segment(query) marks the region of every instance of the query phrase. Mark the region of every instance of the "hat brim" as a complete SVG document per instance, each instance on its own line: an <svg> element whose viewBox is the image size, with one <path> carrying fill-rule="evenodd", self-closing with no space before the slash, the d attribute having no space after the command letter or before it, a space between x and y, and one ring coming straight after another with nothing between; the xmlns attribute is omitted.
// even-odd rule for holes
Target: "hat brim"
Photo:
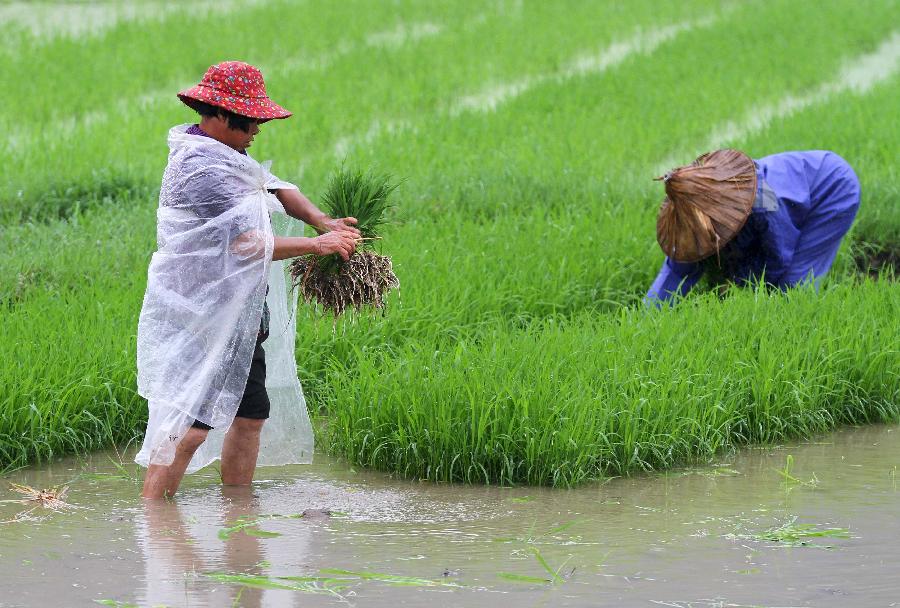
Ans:
<svg viewBox="0 0 900 608"><path fill-rule="evenodd" d="M241 116L256 119L260 122L272 120L289 118L293 114L267 97L255 98L239 96L200 84L182 91L177 94L182 102L191 107L191 100L202 102L231 112Z"/></svg>
<svg viewBox="0 0 900 608"><path fill-rule="evenodd" d="M751 158L739 150L723 149L701 155L692 164L672 170L665 177L667 195L663 200L657 219L657 240L664 253L676 262L697 262L718 252L737 235L746 223L751 213L757 190L757 175L755 165Z"/></svg>

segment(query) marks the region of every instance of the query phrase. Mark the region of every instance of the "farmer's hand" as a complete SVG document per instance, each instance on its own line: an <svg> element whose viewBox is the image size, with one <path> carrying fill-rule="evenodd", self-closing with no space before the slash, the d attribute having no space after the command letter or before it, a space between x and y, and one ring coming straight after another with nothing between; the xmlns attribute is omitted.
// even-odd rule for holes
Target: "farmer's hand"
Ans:
<svg viewBox="0 0 900 608"><path fill-rule="evenodd" d="M360 232L355 226L358 222L356 218L352 217L338 218L331 218L326 216L324 220L321 221L319 225L314 228L320 233L325 233L331 231L341 231L350 232L359 237Z"/></svg>
<svg viewBox="0 0 900 608"><path fill-rule="evenodd" d="M313 239L315 246L315 254L321 256L337 253L346 261L355 250L358 238L358 230L354 233L347 230L335 230L323 234Z"/></svg>

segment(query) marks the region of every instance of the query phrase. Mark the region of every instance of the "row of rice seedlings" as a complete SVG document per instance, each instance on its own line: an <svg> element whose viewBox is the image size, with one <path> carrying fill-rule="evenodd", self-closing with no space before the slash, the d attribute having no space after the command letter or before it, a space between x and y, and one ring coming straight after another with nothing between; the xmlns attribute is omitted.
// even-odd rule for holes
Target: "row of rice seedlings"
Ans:
<svg viewBox="0 0 900 608"><path fill-rule="evenodd" d="M698 298L677 310L656 315L634 310L609 318L578 317L569 322L553 321L519 332L500 331L479 341L409 346L386 361L361 353L349 368L336 361L329 376L329 441L354 463L437 481L566 485L589 479L710 459L740 444L776 442L823 432L838 424L898 420L900 353L893 347L900 335L896 291L868 282L854 286L839 286L823 295L800 289L787 296L740 292L721 302L713 296Z"/></svg>
<svg viewBox="0 0 900 608"><path fill-rule="evenodd" d="M703 145L709 131L720 122L736 119L755 105L802 92L807 84L829 79L840 70L841 62L857 47L858 27L868 27L874 42L891 33L889 26L852 21L851 27L837 33L848 38L832 47L826 36L806 44L792 37L794 64L765 83L751 83L740 77L741 69L752 69L752 58L772 51L753 32L749 21L739 11L731 18L723 18L722 26L685 35L667 44L663 51L648 57L636 56L613 71L538 87L489 114L465 114L450 120L443 116L425 116L424 124L416 124L409 131L385 136L390 144L357 150L364 159L411 176L410 187L438 205L464 205L465 210L490 214L526 205L543 206L559 200L586 201L577 183L564 178L575 173L581 181L603 181L607 176L627 173L633 178L624 199L635 214L645 211L632 203L641 183L650 191L654 165L675 152L672 141L685 148L685 160L693 159L691 145ZM729 71L693 70L695 58L714 55L729 56ZM840 15L826 10L814 26L824 33L835 28L830 19L840 20ZM521 185L523 196L510 196L496 176L515 178L515 190ZM442 138L411 141L411 132L442 132ZM411 155L430 161L420 170L407 170ZM806 130L822 144L821 121ZM868 150L855 135L844 147ZM872 135L890 145L892 126L886 136ZM857 106L852 122L865 121ZM774 150L753 148L752 152L760 155ZM327 158L313 169L327 170ZM460 180L460 176L478 176L477 180ZM628 153L623 155L621 142L627 142ZM702 95L707 103L697 103L696 94ZM890 95L879 107L890 107ZM803 10L797 4L785 10ZM786 24L771 23L776 30ZM587 105L585 99L601 100Z"/></svg>
<svg viewBox="0 0 900 608"><path fill-rule="evenodd" d="M84 268L101 268L111 258L104 249L90 249L88 241L114 242L111 235L126 228L126 219L106 225L110 219L130 216L126 211L83 218L69 231L47 231L38 251L30 251L22 238L23 255L31 262L56 259L56 245L61 239L81 254L56 262L55 289L44 293L37 284L14 310L5 314L0 350L18 366L5 369L10 385L17 389L3 394L2 459L4 466L17 466L31 459L69 451L84 452L119 441L127 441L140 431L145 408L134 392L133 345L131 338L142 292L141 280L133 279L124 291L122 277L139 277L145 273L145 260L137 239L119 255L116 273L91 277L92 285L83 284ZM570 258L558 261L534 250L534 242L552 242L556 231L589 231L593 217L536 218L510 226L468 225L465 230L486 242L502 243L512 229L516 237L503 248L495 248L496 264L486 267L477 253L469 252L454 239L458 231L451 225L437 242L452 254L447 262L427 258L427 251L412 257L417 239L399 243L400 261L420 270L418 280L405 292L404 303L389 320L362 318L333 335L328 325L317 330L316 321L302 312L298 354L305 385L325 395L330 391L332 358L345 362L352 374L361 351L391 359L400 347L411 342L425 345L475 337L502 322L517 327L556 312L571 314L580 310L597 310L598 286L583 287L604 279L614 290L618 281L635 284L632 297L636 299L649 276L615 274L614 261ZM471 277L486 275L496 290L481 290ZM407 229L435 235L433 226L411 224ZM83 310L81 315L71 316L69 309Z"/></svg>
<svg viewBox="0 0 900 608"><path fill-rule="evenodd" d="M152 234L152 220L130 222L111 212L46 229L36 226L11 243L20 257L4 257L3 264L26 263L45 274L22 292L21 299L4 317L2 348L20 366L6 369L14 390L4 393L3 460L6 466L21 464L39 454L45 457L63 451L87 451L115 441L128 441L140 428L144 405L133 392L133 358L131 337L141 295L148 236ZM479 255L458 242L456 229L449 229L435 242L452 255L436 259L414 253L425 234L434 235L434 226L418 223L405 226L409 239L398 239L402 265L418 269L419 279L407 290L403 305L389 321L363 318L336 335L315 329L315 320L304 316L299 353L305 385L327 390L326 367L331 356L354 359L354 348L393 348L411 340L429 342L435 334L450 340L475 333L493 318L525 322L559 312L568 314L602 305L604 299L628 302L615 292L624 284L633 285L630 297L636 301L653 268L635 272L630 276L616 271L619 261L592 257L553 259L536 252L533 243L551 243L569 233L589 233L597 219L590 217L537 215L509 226L470 225L460 229L488 244L495 240L495 264L486 267ZM124 230L147 233L132 239L115 256L89 242L115 243L113 236ZM471 278L487 273L494 290L481 290ZM75 254L59 261L56 252L61 241ZM109 275L109 259L121 262ZM74 318L68 310L85 311ZM616 236L610 232L608 242L616 243ZM94 284L86 290L85 278ZM148 203L146 217L153 217Z"/></svg>
<svg viewBox="0 0 900 608"><path fill-rule="evenodd" d="M398 174L423 175L422 184L458 184L461 175L493 175L527 161L528 169L514 174L533 175L539 184L553 184L546 178L586 165L585 176L635 170L639 163L656 163L676 139L687 142L708 130L712 122L730 119L763 95L779 97L799 82L820 77L826 61L837 69L842 55L863 40L875 42L889 32L891 8L875 2L867 10L844 14L841 6L818 12L812 20L806 7L785 3L776 14L784 17L761 25L774 35L796 41L792 63L755 86L739 75L753 68L752 57L771 52L749 25L755 12L749 5L722 17L722 26L694 33L667 44L665 52L646 57L638 55L624 67L601 76L548 85L496 113L448 119L437 100L449 99L466 84L512 81L527 75L528 66L559 62L558 40L550 47L543 46L543 31L571 31L572 57L581 52L598 53L598 21L585 19L596 7L534 15L529 11L513 25L499 18L474 32L459 31L434 41L423 68L421 52L415 48L392 53L389 78L363 61L343 61L318 79L321 95L303 97L304 122L281 124L258 143L260 154L293 163L301 140L310 154L308 165L314 186L332 169L334 142L356 131L366 142L373 118L385 122L385 107L396 117L427 116L429 125L413 124L420 132L448 131L449 141L422 142L405 132L397 145L373 153L385 156L380 165ZM111 120L109 137L98 137L95 123L75 127L71 141L55 141L14 155L8 181L28 199L14 203L42 215L40 196L46 185L64 179L89 181L97 166L141 174L144 184L157 185L164 158L158 153L166 128L191 116L175 102L145 111L144 129L125 129L125 121ZM609 45L640 25L666 25L678 19L702 16L703 5L671 11L631 2L627 10L604 14L602 31ZM121 59L106 66L115 71L97 83L97 105L119 94L117 70L134 73L133 66ZM690 69L691 58L712 53L735 55L732 70L724 73ZM102 47L93 44L64 46L65 52L76 57L70 75L89 64L95 74ZM484 62L478 38L495 40L498 29L509 46L527 38L539 43L498 54L494 49L491 62ZM48 73L46 86L51 109L83 96L57 98L60 78ZM159 88L159 65L183 65L180 61L161 62L155 53L145 79L149 89ZM126 29L120 34L155 49L165 26L155 36ZM793 13L811 27L801 42L788 27ZM697 104L695 96L672 92L718 91L715 103ZM608 141L629 141L629 155L623 155ZM647 128L647 115L656 116L665 129ZM432 176L408 166L420 157ZM165 48L182 57L191 53L180 44ZM218 34L207 49L231 39ZM279 89L289 91L284 103L290 107L289 77ZM547 106L551 98L556 112L532 111ZM158 133L158 144L148 145L148 133ZM20 139L28 142L39 133L22 132ZM522 201L543 198L540 188ZM585 108L583 98L604 100ZM449 160L463 171L445 171ZM75 108L70 111L86 114L97 108ZM270 89L279 91L277 69ZM358 96L362 83L372 95ZM494 142L508 142L499 154ZM559 138L558 133L581 134L576 137ZM525 52L533 61L515 60ZM85 80L71 77L76 89ZM9 103L22 104L21 97L13 96ZM134 62L151 55L137 52ZM40 110L35 114L43 120L48 111ZM127 103L122 118L133 110ZM483 135L472 139L473 128ZM32 112L27 104L15 108ZM21 68L31 74L29 62Z"/></svg>
<svg viewBox="0 0 900 608"><path fill-rule="evenodd" d="M142 277L136 268L145 264L144 239L136 239L125 210L120 210L116 223L109 225L110 216L44 227L33 226L7 230L4 246L20 253L18 260L5 256L4 264L21 263L12 276L25 269L24 264L40 270L39 279L22 291L20 300L6 303L0 326L0 350L12 362L0 372L0 383L9 388L0 392L0 470L70 452L83 453L132 439L145 424L145 405L135 392L134 349L135 306L139 307ZM120 229L124 240L133 239L133 245L122 247L111 234ZM62 248L67 252L65 256L51 255Z"/></svg>
<svg viewBox="0 0 900 608"><path fill-rule="evenodd" d="M405 7L326 5L289 10L253 8L239 14L211 15L207 18L175 16L157 23L125 23L97 38L55 41L20 53L10 53L4 74L7 84L27 82L34 104L25 104L19 96L0 94L4 107L22 120L11 126L12 166L7 166L11 193L24 192L22 200L14 196L4 210L42 217L59 213L61 209L48 209L41 203L48 184L63 192L72 180L88 181L99 166L141 175L137 183L156 186L164 159L159 150L168 127L191 117L174 98L174 91L199 76L211 61L239 55L262 65L270 88L287 107L303 107L303 121L286 121L266 136L281 139L275 147L261 141L259 150L275 150L268 156L295 162L299 140L311 156L331 156L336 141L354 132L366 132L372 119L387 110L399 117L439 109L456 93L475 82L489 83L520 77L525 70L548 63L546 57L593 47L598 39L612 41L622 29L662 22L703 9L704 3L694 1L676 9L654 7L651 1L642 0L621 11L588 6L568 10L532 9L510 21L497 7L468 2L432 8L415 2ZM436 22L441 35L382 50L384 71L371 69L372 49L365 43L367 35L418 21ZM253 39L251 32L278 26L296 32L303 45L287 49L281 41ZM299 95L291 84L299 78L317 81L317 96ZM139 135L121 125L138 107L144 117ZM303 69L307 57L322 57L329 70ZM541 34L566 30L565 41ZM466 27L473 14L486 17L475 26ZM46 67L36 79L33 68L35 60ZM122 82L128 82L132 97L123 98ZM113 60L107 48L121 49ZM497 53L497 44L504 44L509 51ZM178 41L160 48L159 40ZM366 87L367 95L359 96L359 86ZM148 140L148 133L156 133L159 140ZM520 42L528 37L534 42L523 46ZM184 57L198 58L186 65ZM488 51L494 60L482 60ZM20 124L40 125L32 129Z"/></svg>
<svg viewBox="0 0 900 608"><path fill-rule="evenodd" d="M195 63L205 70L205 58L226 55L235 50L251 51L262 67L269 67L276 79L297 73L315 73L321 82L338 85L332 74L337 70L367 87L367 97L375 106L410 103L391 94L391 85L379 79L370 67L373 51L386 61L399 66L394 78L418 82L432 78L417 93L448 80L454 88L491 78L502 79L523 76L522 70L539 70L554 53L571 53L618 35L622 29L653 25L704 13L709 2L696 0L674 7L659 6L651 0L637 0L626 7L574 6L564 13L551 4L524 8L511 15L501 4L489 5L472 0L439 6L407 1L384 7L361 2L296 7L296 1L280 0L265 7L251 6L240 12L193 15L175 15L153 22L125 22L99 36L9 49L9 77L35 76L21 50L29 50L32 56L47 62L41 79L29 83L36 98L31 105L6 92L1 99L25 118L45 117L60 109L57 101L71 97L70 108L79 113L93 110L107 102L111 93L123 91L111 82L129 80L133 92L158 86L162 69L176 68L178 78L196 78L184 57L198 57ZM430 22L439 33L434 39L409 37L400 44L378 48L370 39L380 34ZM255 37L247 28L264 28L277 24L293 29L303 43L286 49L284 42ZM550 32L563 27L568 36L556 39L538 38L524 45L521 35ZM346 84L334 95L328 92L333 104L343 104L360 90ZM80 63L87 57L98 60L94 68L108 72L109 81L93 78L96 74ZM434 70L424 61L446 60L451 49L457 61ZM471 56L495 55L492 62L478 65ZM179 44L162 49L157 48L159 39L177 40ZM107 57L110 46L120 49L115 62ZM146 56L147 49L159 51L157 63ZM89 90L76 84L90 79L96 83ZM416 43L429 46L430 56L423 56ZM418 58L421 71L410 70L412 58ZM312 59L332 53L320 66ZM344 120L352 121L355 117L345 114ZM321 103L308 96L308 103Z"/></svg>
<svg viewBox="0 0 900 608"><path fill-rule="evenodd" d="M0 394L0 410L5 414L0 425L0 460L5 468L68 451L83 452L125 441L140 433L146 406L134 392L134 331L146 274L146 258L153 236L153 201L145 201L139 210L122 208L74 216L70 221L6 229L8 254L2 257L3 277L31 276L26 285L0 282L0 293L9 288L20 290L14 298L5 298L0 352L16 365L4 368L4 385L15 388ZM398 245L398 259L403 266L423 269L390 319L361 318L334 336L329 323L321 324L304 306L299 313L301 329L298 353L305 386L314 387L321 381L329 357L359 347L385 348L421 336L472 333L487 319L499 316L525 319L596 304L592 299L602 292L603 271L614 268L612 261L595 264L572 257L556 261L533 249L532 244L548 242L572 229L570 218L558 218L558 228L546 229L546 216L540 215L514 229L520 237L495 256L498 266L485 268L480 252L467 250L457 237L460 229L487 243L503 243L511 231L503 226L466 226L461 217L441 226L415 225L413 234ZM428 254L417 246L427 235L454 257L427 261ZM498 289L481 291L471 284L471 276L487 277ZM579 220L583 230L596 220L586 216ZM606 279L610 289L622 289L612 277ZM57 254L61 244L70 254L61 259ZM457 281L446 282L455 267ZM516 266L515 259L526 262L526 266ZM600 300L614 300L612 292Z"/></svg>

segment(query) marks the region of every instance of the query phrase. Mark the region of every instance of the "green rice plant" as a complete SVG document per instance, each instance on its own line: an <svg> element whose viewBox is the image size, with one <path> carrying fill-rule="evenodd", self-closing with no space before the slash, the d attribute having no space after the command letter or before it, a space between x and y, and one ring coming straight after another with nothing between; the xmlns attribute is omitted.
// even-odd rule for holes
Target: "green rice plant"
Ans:
<svg viewBox="0 0 900 608"><path fill-rule="evenodd" d="M519 497L515 497L508 500L513 503L520 504L531 502L535 500L535 497L531 496L523 496Z"/></svg>
<svg viewBox="0 0 900 608"><path fill-rule="evenodd" d="M219 530L218 535L221 540L229 540L235 533L240 532L248 536L263 538L273 538L282 535L276 532L266 531L259 528L258 524L259 520L255 518L244 520L240 519L236 521L226 523L226 527Z"/></svg>
<svg viewBox="0 0 900 608"><path fill-rule="evenodd" d="M553 582L547 578L506 572L498 572L497 574L498 578L511 581L532 584L547 584Z"/></svg>
<svg viewBox="0 0 900 608"><path fill-rule="evenodd" d="M120 455L117 461L107 454L107 459L117 472L113 473L91 471L87 471L87 463L82 463L80 472L70 481L65 485L71 485L74 481L84 479L106 481L126 481L133 484L138 484L142 482L141 476L135 472L136 465L127 466L123 463Z"/></svg>
<svg viewBox="0 0 900 608"><path fill-rule="evenodd" d="M390 175L365 172L360 169L341 168L333 177L321 199L323 209L333 218L354 217L357 221L356 225L365 241L361 246L372 248L372 241L382 238L381 230L388 220L387 215L392 206L389 201L391 194L400 186Z"/></svg>
<svg viewBox="0 0 900 608"><path fill-rule="evenodd" d="M61 199L59 209L49 209L40 203L45 184L52 183L58 192L90 178L97 166L130 173L135 182L155 188L162 167L156 146L146 146L146 134L153 133L161 143L168 127L195 117L174 98L173 92L197 79L211 62L224 56L242 56L262 66L271 91L278 91L286 106L303 107L303 120L280 123L279 159L289 149L295 156L298 138L313 159L333 155L334 142L350 132L367 130L373 111L387 108L401 116L434 110L466 85L493 79L507 79L545 65L547 53L572 52L612 36L624 26L633 27L706 9L706 2L685 3L680 9L656 7L650 0L635 1L627 11L609 10L601 24L586 19L597 10L585 7L560 12L551 7L533 8L511 19L506 7L466 1L440 8L407 1L390 8L355 2L297 10L295 1L282 0L266 7L251 6L210 15L169 13L157 19L123 23L96 36L35 41L9 36L4 42L18 41L30 50L24 54L14 45L5 50L4 84L26 83L33 103L0 91L7 112L11 134L7 145L16 163L0 183L9 186L10 197L1 209L12 217L43 217L63 212L74 201ZM419 23L432 24L437 35L383 50L371 40L381 33ZM293 46L257 36L245 28L249 22L257 30L286 26L303 39L303 45ZM565 41L536 36L532 45L520 45L522 29L569 32ZM493 62L482 61L486 38L509 46L511 52L495 54ZM300 79L317 82L318 95L301 94L291 84ZM138 134L122 125L135 112L141 112L144 129ZM373 55L381 57L390 76L370 66ZM28 54L45 67L36 79ZM363 97L351 82L366 88ZM111 59L108 48L121 50ZM114 84L128 82L127 91ZM159 40L171 41L160 49Z"/></svg>
<svg viewBox="0 0 900 608"><path fill-rule="evenodd" d="M789 490L798 485L809 488L814 488L818 487L819 481L814 472L810 479L805 481L796 477L792 474L793 466L793 456L789 454L786 458L785 468L776 470L782 478L782 487Z"/></svg>

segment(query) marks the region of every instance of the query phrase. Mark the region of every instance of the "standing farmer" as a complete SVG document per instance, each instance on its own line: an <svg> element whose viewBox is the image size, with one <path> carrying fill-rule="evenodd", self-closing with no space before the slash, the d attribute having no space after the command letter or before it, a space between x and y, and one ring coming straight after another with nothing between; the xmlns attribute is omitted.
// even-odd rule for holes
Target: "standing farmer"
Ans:
<svg viewBox="0 0 900 608"><path fill-rule="evenodd" d="M858 210L860 198L859 182L852 168L836 153L824 151L790 152L768 156L755 161L738 150L718 150L701 156L692 165L676 168L662 177L667 195L660 209L657 226L657 239L667 258L647 294L647 301L659 304L685 294L694 286L705 270L712 270L739 284L761 279L767 284L782 289L810 280L817 284L831 267L842 239L849 229Z"/></svg>
<svg viewBox="0 0 900 608"><path fill-rule="evenodd" d="M295 369L293 315L288 311L283 259L305 254L348 256L354 251L358 234L354 218L329 219L292 185L279 179L246 152L264 122L292 115L267 97L261 72L243 62L226 62L209 67L200 84L179 93L179 98L201 116L198 124L174 126L167 135L170 151L160 193L157 233L158 249L150 263L147 288L138 327L138 390L150 405L146 438L135 461L148 467L142 495L149 499L174 495L185 472L196 470L220 457L223 484L249 485L258 460L268 465L311 461L312 432ZM284 213L311 225L321 234L317 237L275 236L272 223L290 225ZM264 350L263 343L269 336L271 322L272 338ZM262 430L271 410L272 422Z"/></svg>

